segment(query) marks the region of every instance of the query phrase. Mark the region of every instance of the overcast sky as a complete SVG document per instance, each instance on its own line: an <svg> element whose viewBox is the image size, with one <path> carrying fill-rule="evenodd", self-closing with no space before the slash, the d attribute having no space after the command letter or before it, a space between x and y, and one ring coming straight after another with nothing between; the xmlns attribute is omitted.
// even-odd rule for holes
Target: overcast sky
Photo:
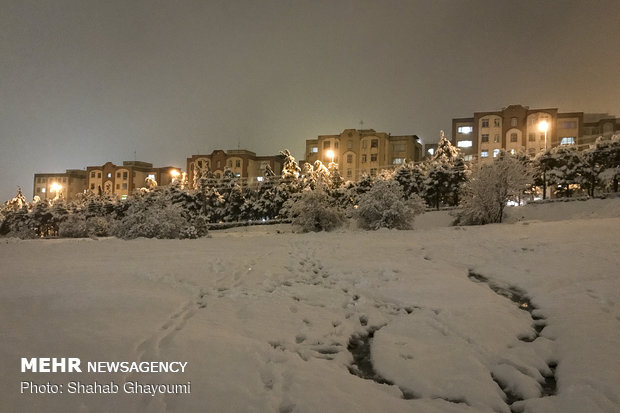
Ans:
<svg viewBox="0 0 620 413"><path fill-rule="evenodd" d="M557 107L562 111L608 112L620 117L620 1L525 1L477 0L371 1L319 0L305 1L233 0L211 1L73 0L0 0L0 200L10 199L20 184L30 200L34 172L55 172L135 159L151 162L158 166L171 165L185 168L185 159L193 154L240 147L266 156L288 147L299 160L304 156L305 140L361 126L395 134L417 134L427 143L437 141L440 128L450 135L451 118L471 116L474 111L495 110L514 103L536 107Z"/></svg>

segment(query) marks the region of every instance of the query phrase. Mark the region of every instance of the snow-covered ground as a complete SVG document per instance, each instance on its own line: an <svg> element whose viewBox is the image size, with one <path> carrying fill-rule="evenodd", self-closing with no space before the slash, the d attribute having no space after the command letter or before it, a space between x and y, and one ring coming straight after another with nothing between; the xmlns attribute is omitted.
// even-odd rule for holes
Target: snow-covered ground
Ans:
<svg viewBox="0 0 620 413"><path fill-rule="evenodd" d="M507 210L509 223L476 227L449 227L449 212L432 212L419 217L414 230L366 232L352 229L329 233L293 234L287 225L229 229L200 240L0 240L0 316L2 331L0 350L0 411L18 411L339 412L510 412L506 397L515 412L620 412L620 199L538 205ZM186 373L20 373L21 357L79 357L84 365L88 361L188 361ZM164 395L106 394L20 394L21 381L60 383L78 380L83 383L191 383L191 394ZM360 362L369 332L372 364ZM503 296L516 292L515 302Z"/></svg>

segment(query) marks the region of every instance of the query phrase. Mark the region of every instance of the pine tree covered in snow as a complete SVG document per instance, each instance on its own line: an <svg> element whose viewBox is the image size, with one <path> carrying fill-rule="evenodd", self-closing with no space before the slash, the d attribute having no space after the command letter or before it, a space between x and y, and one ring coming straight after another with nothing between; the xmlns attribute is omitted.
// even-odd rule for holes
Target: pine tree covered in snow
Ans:
<svg viewBox="0 0 620 413"><path fill-rule="evenodd" d="M424 192L422 194L428 205L438 209L442 204L451 206L458 205L462 186L467 179L467 168L459 149L453 146L441 130L441 137L436 150L433 156L427 164L426 169L426 174L423 183Z"/></svg>
<svg viewBox="0 0 620 413"><path fill-rule="evenodd" d="M304 232L330 231L341 226L343 224L345 217L343 210L336 206L323 184L320 184L314 189L307 188L295 196L294 202L290 209L290 213L293 226Z"/></svg>
<svg viewBox="0 0 620 413"><path fill-rule="evenodd" d="M556 192L562 196L571 197L574 188L580 183L584 162L580 153L575 147L569 146L559 146L551 149L550 153L551 157L549 164L549 168L546 174L548 184L553 184Z"/></svg>
<svg viewBox="0 0 620 413"><path fill-rule="evenodd" d="M419 214L424 212L424 202L415 194L411 195L409 199L405 199L403 188L396 181L390 180L379 180L374 183L371 189L360 196L356 214L359 224L363 229L374 230L381 228L408 229L412 227L414 217Z"/></svg>

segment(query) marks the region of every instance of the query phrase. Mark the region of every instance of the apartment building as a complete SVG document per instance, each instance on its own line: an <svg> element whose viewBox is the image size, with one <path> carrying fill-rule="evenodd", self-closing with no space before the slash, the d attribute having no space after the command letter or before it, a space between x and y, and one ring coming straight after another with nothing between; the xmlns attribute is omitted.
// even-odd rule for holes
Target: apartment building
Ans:
<svg viewBox="0 0 620 413"><path fill-rule="evenodd" d="M60 198L68 200L74 199L76 195L84 193L87 187L87 172L84 170L69 169L62 173L37 173L34 175L33 190L33 197L37 196L42 200Z"/></svg>
<svg viewBox="0 0 620 413"><path fill-rule="evenodd" d="M583 147L593 142L596 137L605 134L610 135L619 130L619 120L607 115L591 115L580 112L561 113L557 108L547 108L531 109L527 106L517 105L512 105L498 111L484 112L475 112L472 118L452 118L452 143L461 149L466 160L480 159L481 161L492 160L502 149L513 152L524 151L532 156L546 148L562 145L575 145Z"/></svg>
<svg viewBox="0 0 620 413"><path fill-rule="evenodd" d="M333 161L339 165L341 175L348 180L357 180L362 174L377 175L380 170L393 168L410 161L421 161L423 154L423 147L419 138L415 135L394 136L384 132L377 132L373 129L345 129L342 133L335 135L321 135L316 139L306 140L305 162L313 163L318 159L326 165Z"/></svg>
<svg viewBox="0 0 620 413"><path fill-rule="evenodd" d="M195 181L199 171L203 170L207 170L212 172L215 178L220 178L226 169L230 170L238 177L249 184L255 184L263 179L267 170L271 169L275 174L279 175L282 170L284 158L282 155L264 156L257 156L253 151L237 149L239 150L215 150L210 154L197 154L187 158L187 166L188 184L190 188L195 188Z"/></svg>
<svg viewBox="0 0 620 413"><path fill-rule="evenodd" d="M160 185L169 185L174 178L178 178L181 172L180 168L170 166L154 168L151 163L139 161L124 161L121 166L108 162L100 166L89 166L86 168L87 182L87 190L99 195L114 195L121 198L125 198L137 189L146 186L146 179L149 178L155 181Z"/></svg>

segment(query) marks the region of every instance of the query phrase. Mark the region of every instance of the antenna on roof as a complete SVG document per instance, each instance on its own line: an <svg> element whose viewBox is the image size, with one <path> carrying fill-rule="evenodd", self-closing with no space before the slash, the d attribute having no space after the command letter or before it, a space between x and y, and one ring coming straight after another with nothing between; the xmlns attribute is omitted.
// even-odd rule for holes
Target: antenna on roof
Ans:
<svg viewBox="0 0 620 413"><path fill-rule="evenodd" d="M360 120L359 124L360 122L360 130L364 129L363 128L364 121L362 120Z"/></svg>
<svg viewBox="0 0 620 413"><path fill-rule="evenodd" d="M134 161L137 161L137 153L135 149L134 152Z"/></svg>

